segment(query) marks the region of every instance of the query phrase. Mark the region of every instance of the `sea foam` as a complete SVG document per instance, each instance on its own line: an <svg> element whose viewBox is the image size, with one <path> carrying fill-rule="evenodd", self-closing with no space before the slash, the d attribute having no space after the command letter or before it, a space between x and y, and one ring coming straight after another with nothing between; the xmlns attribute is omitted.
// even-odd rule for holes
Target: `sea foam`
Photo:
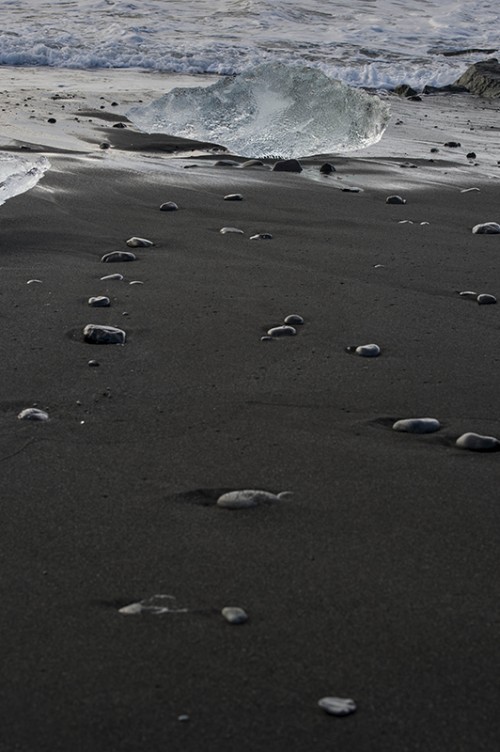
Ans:
<svg viewBox="0 0 500 752"><path fill-rule="evenodd" d="M218 144L236 154L256 158L270 156L291 158L363 148L380 140L389 120L389 106L377 96L349 87L313 68L275 64L265 64L234 77L225 77L208 87L176 88L145 106L134 107L126 114L139 129L149 133L164 133Z"/></svg>

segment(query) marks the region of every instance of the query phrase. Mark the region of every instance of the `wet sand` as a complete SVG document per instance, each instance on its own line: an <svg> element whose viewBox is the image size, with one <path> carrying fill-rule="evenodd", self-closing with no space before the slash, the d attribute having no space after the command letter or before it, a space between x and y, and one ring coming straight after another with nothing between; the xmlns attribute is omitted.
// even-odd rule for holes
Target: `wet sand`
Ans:
<svg viewBox="0 0 500 752"><path fill-rule="evenodd" d="M318 174L324 159L306 159L302 175L217 166L212 153L182 153L176 161L152 145L157 139L136 133L127 147L126 133L96 115L82 155L49 154L53 167L35 188L0 207L2 326L0 457L4 475L1 532L2 749L44 752L70 749L109 752L240 750L399 752L406 750L491 750L498 746L497 701L499 595L498 504L499 453L476 453L455 448L454 439L467 430L500 437L498 378L500 306L480 306L457 295L465 289L500 296L500 236L471 235L477 222L499 221L499 182L469 167L463 153L430 155L426 144L416 168L401 168L408 155L328 157L338 170L326 179ZM237 511L214 507L217 492L241 488L294 492L294 499ZM123 616L117 609L157 594L172 594L187 613ZM81 332L88 322L116 326L128 332L125 347L86 345ZM394 420L428 416L441 420L441 431L420 437L391 430ZM354 698L358 711L345 719L327 716L316 704L324 696ZM261 342L266 331L294 312L306 320L295 337ZM382 348L380 358L365 358L345 353L345 347L374 342ZM219 613L225 605L245 608L249 622L230 626ZM101 264L101 255L114 250L135 250L137 262ZM49 422L17 421L19 411L34 405L49 412ZM153 240L153 248L127 249L131 235ZM90 309L88 297L109 295L110 308ZM395 192L408 199L402 207L384 203ZM241 227L243 235L219 234L223 226ZM100 276L120 272L124 281L100 281ZM160 212L165 201L176 201L179 211ZM249 241L251 234L270 232L273 239ZM242 193L243 201L223 201L227 193ZM344 185L363 187L360 193L342 192Z"/></svg>

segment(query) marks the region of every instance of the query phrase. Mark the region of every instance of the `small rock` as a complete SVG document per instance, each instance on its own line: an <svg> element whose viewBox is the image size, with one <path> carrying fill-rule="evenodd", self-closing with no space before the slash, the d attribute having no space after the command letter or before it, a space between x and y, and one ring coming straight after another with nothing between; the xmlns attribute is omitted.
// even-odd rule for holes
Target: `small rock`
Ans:
<svg viewBox="0 0 500 752"><path fill-rule="evenodd" d="M477 187L470 187L472 188L463 189L459 192L464 193L474 192L478 192L481 190Z"/></svg>
<svg viewBox="0 0 500 752"><path fill-rule="evenodd" d="M118 273L113 273L115 274L106 275L100 278L101 281L111 281L109 280L123 281L124 277L122 274Z"/></svg>
<svg viewBox="0 0 500 752"><path fill-rule="evenodd" d="M17 417L21 420L38 421L48 421L49 417L48 413L42 410L37 408L32 407L24 409L19 413Z"/></svg>
<svg viewBox="0 0 500 752"><path fill-rule="evenodd" d="M468 152L466 156L467 159L476 159L476 155L477 156L475 152Z"/></svg>
<svg viewBox="0 0 500 752"><path fill-rule="evenodd" d="M363 357L375 357L379 356L381 352L381 348L376 344L372 343L367 345L357 346L350 346L345 348L347 352L356 354Z"/></svg>
<svg viewBox="0 0 500 752"><path fill-rule="evenodd" d="M33 284L42 284L42 280L36 279L29 279L26 284L30 285Z"/></svg>
<svg viewBox="0 0 500 752"><path fill-rule="evenodd" d="M122 129L127 127L125 123L121 122L117 122L119 123L116 123L111 127L118 128Z"/></svg>
<svg viewBox="0 0 500 752"><path fill-rule="evenodd" d="M290 325L303 325L304 321L303 317L297 314L293 314L286 316L284 319L284 323Z"/></svg>
<svg viewBox="0 0 500 752"><path fill-rule="evenodd" d="M185 714L180 714L182 715L179 715L177 720L181 722L186 722L190 720L190 719L189 715Z"/></svg>
<svg viewBox="0 0 500 752"><path fill-rule="evenodd" d="M259 339L262 341L272 341L273 339L274 338L268 335L264 335Z"/></svg>
<svg viewBox="0 0 500 752"><path fill-rule="evenodd" d="M238 625L243 624L247 622L249 618L245 610L239 607L224 607L221 612L222 616L231 624Z"/></svg>
<svg viewBox="0 0 500 752"><path fill-rule="evenodd" d="M142 285L145 283L143 282L138 280L134 280L129 282L129 285Z"/></svg>
<svg viewBox="0 0 500 752"><path fill-rule="evenodd" d="M483 305L488 305L494 304L498 303L496 297L490 294L486 294L482 293L484 294L479 294L476 299L477 299L478 304Z"/></svg>
<svg viewBox="0 0 500 752"><path fill-rule="evenodd" d="M268 165L267 165L262 161L258 159L249 159L251 160L247 160L240 165L241 168L262 167L266 167L264 168L268 169Z"/></svg>
<svg viewBox="0 0 500 752"><path fill-rule="evenodd" d="M318 701L318 705L328 714L338 716L346 716L355 712L357 708L355 701L349 698L325 697Z"/></svg>
<svg viewBox="0 0 500 752"><path fill-rule="evenodd" d="M395 422L392 426L393 430L404 432L421 434L430 433L437 431L441 428L441 424L437 419L431 418L410 418L408 419L402 419Z"/></svg>
<svg viewBox="0 0 500 752"><path fill-rule="evenodd" d="M104 142L100 144L99 148L103 150L109 149L110 148L110 144L106 142Z"/></svg>
<svg viewBox="0 0 500 752"><path fill-rule="evenodd" d="M474 234L500 234L500 224L493 222L485 222L487 223L478 224L473 227L472 232Z"/></svg>
<svg viewBox="0 0 500 752"><path fill-rule="evenodd" d="M130 247L150 247L154 245L153 241L147 239L134 236L128 239L125 243Z"/></svg>
<svg viewBox="0 0 500 752"><path fill-rule="evenodd" d="M220 231L221 234L231 234L229 233L238 234L244 234L244 231L238 228L234 227L222 227Z"/></svg>
<svg viewBox="0 0 500 752"><path fill-rule="evenodd" d="M407 203L406 199L405 199L398 195L391 195L386 198L386 204L405 204Z"/></svg>
<svg viewBox="0 0 500 752"><path fill-rule="evenodd" d="M163 211L174 211L178 210L178 206L175 202L171 201L169 201L160 205L160 210Z"/></svg>
<svg viewBox="0 0 500 752"><path fill-rule="evenodd" d="M214 164L214 166L223 167L238 167L239 165L238 161L227 159L220 159L222 160L217 160Z"/></svg>
<svg viewBox="0 0 500 752"><path fill-rule="evenodd" d="M328 175L336 171L336 169L332 164L327 162L321 165L320 170L319 170L321 174Z"/></svg>
<svg viewBox="0 0 500 752"><path fill-rule="evenodd" d="M125 344L126 339L126 335L125 331L115 327L103 325L89 324L84 327L83 334L85 341L92 344Z"/></svg>
<svg viewBox="0 0 500 752"><path fill-rule="evenodd" d="M287 160L281 160L275 163L273 167L273 171L279 171L299 173L302 172L302 167L299 161L295 159L289 159Z"/></svg>
<svg viewBox="0 0 500 752"><path fill-rule="evenodd" d="M341 188L342 193L343 192L358 193L363 191L363 189L359 187L353 186L348 186Z"/></svg>
<svg viewBox="0 0 500 752"><path fill-rule="evenodd" d="M272 239L272 234L264 232L264 233L257 234L250 236L249 240L261 240Z"/></svg>
<svg viewBox="0 0 500 752"><path fill-rule="evenodd" d="M280 325L282 326L273 327L267 331L267 335L274 338L292 336L296 335L298 333L294 327L287 325Z"/></svg>
<svg viewBox="0 0 500 752"><path fill-rule="evenodd" d="M496 438L492 436L485 436L473 432L469 432L460 436L456 441L456 445L457 447L473 451L494 451L500 449L500 441Z"/></svg>
<svg viewBox="0 0 500 752"><path fill-rule="evenodd" d="M93 367L99 367L100 365L100 363L96 360L93 359L88 361L88 366Z"/></svg>
<svg viewBox="0 0 500 752"><path fill-rule="evenodd" d="M440 150L436 147L432 147L430 150L431 153L438 153L439 151Z"/></svg>
<svg viewBox="0 0 500 752"><path fill-rule="evenodd" d="M292 496L291 492L283 492L276 494L261 490L247 489L228 492L222 495L218 498L216 503L219 507L227 509L242 509L254 507L260 504L272 503L281 500L287 499Z"/></svg>
<svg viewBox="0 0 500 752"><path fill-rule="evenodd" d="M97 296L88 298L88 305L92 307L110 307L110 301L109 297L105 296Z"/></svg>
<svg viewBox="0 0 500 752"><path fill-rule="evenodd" d="M227 201L240 201L244 200L242 194L236 193L232 194L228 194L224 196L224 200Z"/></svg>
<svg viewBox="0 0 500 752"><path fill-rule="evenodd" d="M461 143L453 141L449 141L444 144L445 147L452 148L457 148L461 147Z"/></svg>
<svg viewBox="0 0 500 752"><path fill-rule="evenodd" d="M131 252L119 251L113 251L102 256L101 262L105 263L124 262L128 262L135 261L137 258L135 254Z"/></svg>
<svg viewBox="0 0 500 752"><path fill-rule="evenodd" d="M478 295L479 294L473 291L462 291L458 293L460 296L468 299L472 299L477 300Z"/></svg>

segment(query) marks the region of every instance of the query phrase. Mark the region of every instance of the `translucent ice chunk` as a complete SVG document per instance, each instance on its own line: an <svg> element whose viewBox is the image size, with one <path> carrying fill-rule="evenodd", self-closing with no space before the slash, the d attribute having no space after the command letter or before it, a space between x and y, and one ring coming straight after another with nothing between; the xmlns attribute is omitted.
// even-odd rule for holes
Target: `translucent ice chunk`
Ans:
<svg viewBox="0 0 500 752"><path fill-rule="evenodd" d="M376 142L381 138L389 119L389 107L377 96L349 87L313 68L272 64L264 64L234 77L223 77L210 87L177 88L145 106L134 107L126 114L137 127L149 133L161 133L218 143L236 154L256 158L268 156L295 158L316 154L358 149Z"/></svg>
<svg viewBox="0 0 500 752"><path fill-rule="evenodd" d="M51 165L45 157L22 157L12 153L0 152L0 205L10 198L26 191L34 187L48 169Z"/></svg>

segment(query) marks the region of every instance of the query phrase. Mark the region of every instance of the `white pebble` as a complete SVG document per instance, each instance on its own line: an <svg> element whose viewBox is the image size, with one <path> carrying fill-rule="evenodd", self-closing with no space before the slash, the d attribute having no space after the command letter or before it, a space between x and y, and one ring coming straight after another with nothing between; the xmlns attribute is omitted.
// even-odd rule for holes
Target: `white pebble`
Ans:
<svg viewBox="0 0 500 752"><path fill-rule="evenodd" d="M273 338L289 336L293 336L297 334L297 332L295 328L291 326L287 325L283 325L281 326L273 327L267 331L267 335L273 337Z"/></svg>
<svg viewBox="0 0 500 752"><path fill-rule="evenodd" d="M42 284L42 280L36 279L29 279L26 284L28 284L28 285L37 283L38 284Z"/></svg>
<svg viewBox="0 0 500 752"><path fill-rule="evenodd" d="M171 595L157 594L138 602L132 603L119 609L119 613L126 615L138 615L144 613L148 613L156 615L161 615L167 613L186 613L188 609L178 607L177 602L175 597Z"/></svg>
<svg viewBox="0 0 500 752"><path fill-rule="evenodd" d="M240 201L244 200L242 194L236 193L232 194L228 194L224 196L224 200L227 201Z"/></svg>
<svg viewBox="0 0 500 752"><path fill-rule="evenodd" d="M128 239L125 243L130 247L150 247L154 245L153 241L147 239L134 236Z"/></svg>
<svg viewBox="0 0 500 752"><path fill-rule="evenodd" d="M239 625L244 623L248 621L248 615L245 610L239 607L224 607L221 612L222 616L231 624Z"/></svg>
<svg viewBox="0 0 500 752"><path fill-rule="evenodd" d="M353 186L348 186L341 188L341 191L344 192L358 193L363 191L364 190L359 187Z"/></svg>
<svg viewBox="0 0 500 752"><path fill-rule="evenodd" d="M244 234L244 231L238 228L234 227L222 227L220 231L221 234L231 234L229 233L238 234Z"/></svg>
<svg viewBox="0 0 500 752"><path fill-rule="evenodd" d="M291 492L283 492L276 494L261 490L245 489L228 492L220 496L217 500L217 506L228 509L242 509L256 506L261 503L272 503L281 500L287 499L292 496Z"/></svg>
<svg viewBox="0 0 500 752"><path fill-rule="evenodd" d="M477 187L470 187L472 188L463 189L459 192L464 193L474 192L478 192L481 190Z"/></svg>
<svg viewBox="0 0 500 752"><path fill-rule="evenodd" d="M500 224L493 222L485 222L487 223L478 224L473 227L472 232L474 234L496 234L500 233Z"/></svg>
<svg viewBox="0 0 500 752"><path fill-rule="evenodd" d="M338 716L344 716L349 715L355 712L357 708L355 701L349 698L325 697L318 701L318 705L328 714Z"/></svg>
<svg viewBox="0 0 500 752"><path fill-rule="evenodd" d="M110 301L109 297L105 296L96 296L88 298L88 305L92 307L110 307Z"/></svg>
<svg viewBox="0 0 500 752"><path fill-rule="evenodd" d="M121 281L125 278L122 274L118 273L113 273L115 274L106 275L100 278L101 281L107 281L114 280Z"/></svg>
<svg viewBox="0 0 500 752"><path fill-rule="evenodd" d="M17 417L21 420L40 421L48 421L49 417L48 413L40 409L32 407L24 409L19 413Z"/></svg>
<svg viewBox="0 0 500 752"><path fill-rule="evenodd" d="M458 294L462 297L469 299L477 299L478 293L473 291L462 291Z"/></svg>
<svg viewBox="0 0 500 752"><path fill-rule="evenodd" d="M398 224L413 224L413 221L411 220L402 220L398 221Z"/></svg>
<svg viewBox="0 0 500 752"><path fill-rule="evenodd" d="M102 325L89 324L84 327L83 334L85 341L92 344L125 344L126 338L126 333L121 329L115 327Z"/></svg>
<svg viewBox="0 0 500 752"><path fill-rule="evenodd" d="M346 352L354 353L360 356L365 357L377 357L381 352L381 348L375 343L368 344L359 346L350 346L346 348Z"/></svg>
<svg viewBox="0 0 500 752"><path fill-rule="evenodd" d="M500 448L500 441L496 438L492 436L485 436L473 432L469 432L460 436L456 441L456 447L474 451L491 451Z"/></svg>
<svg viewBox="0 0 500 752"><path fill-rule="evenodd" d="M406 419L402 419L397 421L393 424L392 428L397 431L422 434L425 433L429 433L437 431L441 428L441 424L437 419L431 418L410 418Z"/></svg>
<svg viewBox="0 0 500 752"><path fill-rule="evenodd" d="M261 233L250 236L249 240L261 240L272 239L272 234L267 232L263 232L265 233Z"/></svg>
<svg viewBox="0 0 500 752"><path fill-rule="evenodd" d="M483 294L485 293L477 295L477 300L478 304L483 305L495 304L498 302L497 301L496 297L490 294Z"/></svg>

